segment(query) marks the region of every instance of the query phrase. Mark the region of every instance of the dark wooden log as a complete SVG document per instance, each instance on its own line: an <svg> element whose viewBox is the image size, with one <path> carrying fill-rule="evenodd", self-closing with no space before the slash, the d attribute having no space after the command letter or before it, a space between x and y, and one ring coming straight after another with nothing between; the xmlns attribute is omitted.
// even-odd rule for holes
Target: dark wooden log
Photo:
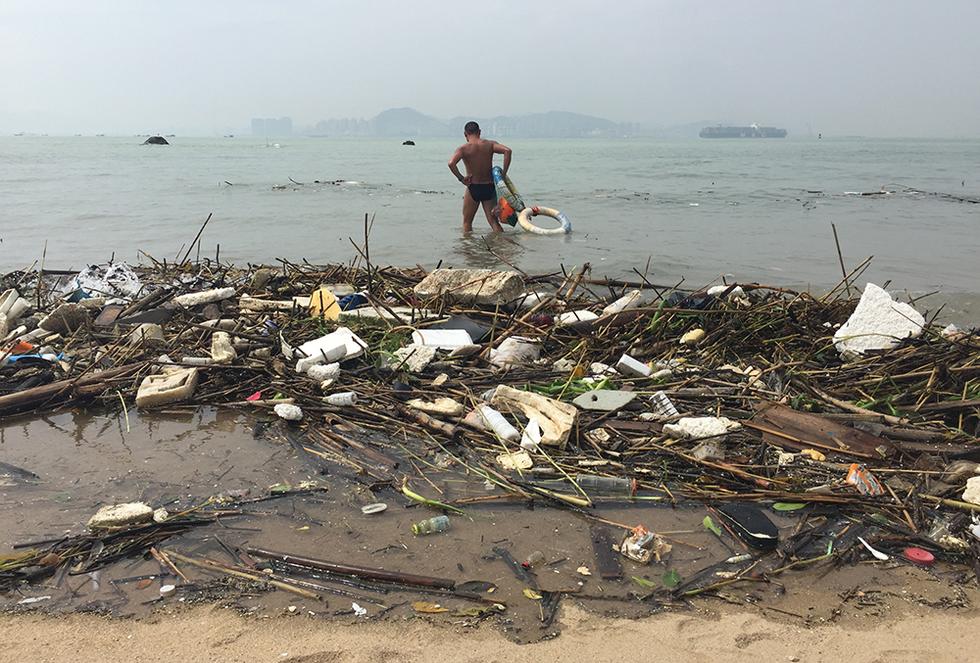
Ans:
<svg viewBox="0 0 980 663"><path fill-rule="evenodd" d="M140 362L109 369L79 378L63 380L5 395L0 397L0 414L8 414L32 409L43 405L62 404L80 397L90 397L98 394L108 388L108 380L126 375L143 367L145 363Z"/></svg>
<svg viewBox="0 0 980 663"><path fill-rule="evenodd" d="M335 574L353 576L364 579L397 583L408 585L446 589L453 589L456 584L454 580L428 576L424 576L373 568L342 564L257 548L247 547L246 552L252 556L320 570Z"/></svg>

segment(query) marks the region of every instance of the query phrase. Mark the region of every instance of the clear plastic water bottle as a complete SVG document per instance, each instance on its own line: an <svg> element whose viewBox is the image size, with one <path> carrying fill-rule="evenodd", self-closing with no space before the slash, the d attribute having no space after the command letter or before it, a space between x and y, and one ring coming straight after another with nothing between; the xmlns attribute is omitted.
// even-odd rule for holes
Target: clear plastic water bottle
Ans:
<svg viewBox="0 0 980 663"><path fill-rule="evenodd" d="M597 496L609 496L630 497L636 494L637 484L635 479L614 477L607 477L594 475L579 474L574 477L580 488L590 495Z"/></svg>

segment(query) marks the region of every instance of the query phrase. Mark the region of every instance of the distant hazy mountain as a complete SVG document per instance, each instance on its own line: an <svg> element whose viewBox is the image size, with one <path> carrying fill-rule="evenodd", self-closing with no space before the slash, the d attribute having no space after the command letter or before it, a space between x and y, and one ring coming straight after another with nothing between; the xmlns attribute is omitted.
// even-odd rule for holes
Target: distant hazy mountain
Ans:
<svg viewBox="0 0 980 663"><path fill-rule="evenodd" d="M461 136L464 124L473 119L479 122L486 136L504 139L509 137L530 138L616 137L635 135L638 131L637 125L616 123L603 118L561 111L489 118L460 117L444 120L423 114L411 108L397 108L383 111L371 120L338 119L321 121L314 127L313 132L322 135L370 136L411 138L420 137L450 137Z"/></svg>
<svg viewBox="0 0 980 663"><path fill-rule="evenodd" d="M602 118L570 112L556 111L513 116L500 116L482 119L477 119L486 134L501 138L511 137L534 138L606 137L622 137L636 134L635 126L630 124L621 124ZM461 132L464 124L469 118L458 117L449 121L456 129L457 133Z"/></svg>
<svg viewBox="0 0 980 663"><path fill-rule="evenodd" d="M402 137L447 136L450 132L450 127L446 122L421 113L411 108L397 108L383 111L370 121L373 135L384 137Z"/></svg>

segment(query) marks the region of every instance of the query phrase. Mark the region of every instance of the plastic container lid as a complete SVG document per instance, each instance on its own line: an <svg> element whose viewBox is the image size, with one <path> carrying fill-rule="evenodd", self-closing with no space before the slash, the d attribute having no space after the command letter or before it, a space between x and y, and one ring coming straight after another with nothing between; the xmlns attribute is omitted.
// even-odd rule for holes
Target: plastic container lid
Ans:
<svg viewBox="0 0 980 663"><path fill-rule="evenodd" d="M915 547L908 547L903 550L903 557L913 563L925 566L931 566L935 561L934 555L930 552L921 548Z"/></svg>

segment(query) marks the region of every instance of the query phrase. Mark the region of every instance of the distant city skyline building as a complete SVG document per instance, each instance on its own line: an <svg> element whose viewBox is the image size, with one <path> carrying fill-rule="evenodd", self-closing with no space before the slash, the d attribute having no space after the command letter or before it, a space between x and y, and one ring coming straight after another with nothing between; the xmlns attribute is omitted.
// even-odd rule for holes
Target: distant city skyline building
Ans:
<svg viewBox="0 0 980 663"><path fill-rule="evenodd" d="M318 135L335 136L365 136L371 134L373 128L371 121L358 118L335 118L331 119L318 121L312 129L314 133Z"/></svg>
<svg viewBox="0 0 980 663"><path fill-rule="evenodd" d="M253 136L264 137L292 136L293 129L291 117L281 117L279 118L253 118L251 121L251 132Z"/></svg>

